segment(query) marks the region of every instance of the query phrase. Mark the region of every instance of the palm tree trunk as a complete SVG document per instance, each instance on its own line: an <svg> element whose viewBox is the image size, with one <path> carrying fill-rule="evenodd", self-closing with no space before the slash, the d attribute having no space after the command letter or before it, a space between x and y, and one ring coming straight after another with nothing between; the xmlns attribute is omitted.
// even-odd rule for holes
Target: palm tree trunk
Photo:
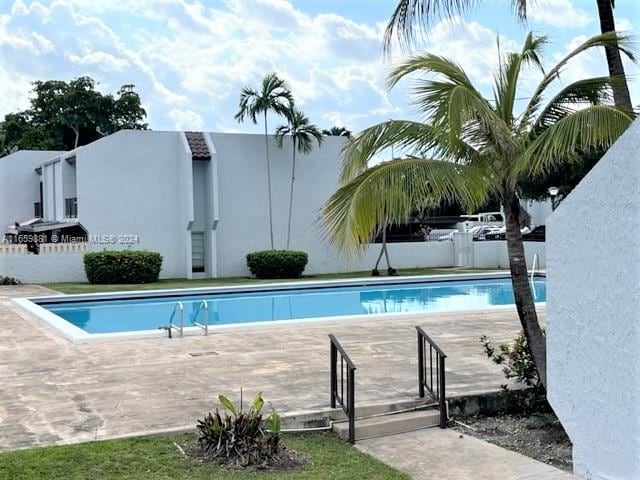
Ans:
<svg viewBox="0 0 640 480"><path fill-rule="evenodd" d="M265 136L265 148L266 154L267 172L268 194L269 221L270 235L270 242L271 250L275 249L274 248L273 219L272 198L272 191L271 176L270 161L268 139L267 111L264 112Z"/></svg>
<svg viewBox="0 0 640 480"><path fill-rule="evenodd" d="M74 149L76 149L78 148L80 133L79 127L76 127L72 125L71 128L75 135L74 145Z"/></svg>
<svg viewBox="0 0 640 480"><path fill-rule="evenodd" d="M615 22L613 10L612 0L597 0L597 6L600 20L601 32L604 33L615 31ZM615 105L619 108L629 112L633 111L629 90L626 77L622 77L624 81L614 86L613 91ZM605 51L610 76L624 76L625 73L620 52L616 47L606 46Z"/></svg>
<svg viewBox="0 0 640 480"><path fill-rule="evenodd" d="M296 144L295 137L292 136L293 154L292 166L290 188L289 207L288 218L288 222L287 239L286 248L289 249L290 247L291 225L292 223L292 208L293 204L294 184L295 180L296 158Z"/></svg>
<svg viewBox="0 0 640 480"><path fill-rule="evenodd" d="M527 342L530 347L542 384L546 389L546 339L539 323L530 286L523 243L519 224L520 204L515 192L510 192L503 198L503 205L505 217L506 237L511 276L517 310Z"/></svg>

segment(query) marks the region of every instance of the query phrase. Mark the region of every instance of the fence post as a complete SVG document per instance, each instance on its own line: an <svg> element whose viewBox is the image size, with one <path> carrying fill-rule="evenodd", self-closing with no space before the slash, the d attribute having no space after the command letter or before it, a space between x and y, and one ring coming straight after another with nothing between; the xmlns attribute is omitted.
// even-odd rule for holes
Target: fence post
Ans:
<svg viewBox="0 0 640 480"><path fill-rule="evenodd" d="M354 445L355 442L355 369L351 367L348 367L348 400L349 422L349 442Z"/></svg>
<svg viewBox="0 0 640 480"><path fill-rule="evenodd" d="M424 398L425 396L424 380L425 376L424 367L424 342L421 336L419 331L417 331L418 353L418 376L419 394L419 398Z"/></svg>
<svg viewBox="0 0 640 480"><path fill-rule="evenodd" d="M439 399L440 421L440 428L446 428L447 424L447 408L445 386L445 357L439 354L438 356L439 366Z"/></svg>
<svg viewBox="0 0 640 480"><path fill-rule="evenodd" d="M336 369L337 355L337 351L334 344L330 339L330 400L330 404L331 408L336 408L336 404L335 393L337 390L337 373Z"/></svg>

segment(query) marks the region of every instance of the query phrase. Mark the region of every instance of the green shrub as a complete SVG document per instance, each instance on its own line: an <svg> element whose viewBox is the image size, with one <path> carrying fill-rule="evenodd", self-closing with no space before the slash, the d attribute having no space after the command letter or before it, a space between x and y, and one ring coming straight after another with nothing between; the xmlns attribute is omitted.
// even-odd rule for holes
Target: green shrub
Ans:
<svg viewBox="0 0 640 480"><path fill-rule="evenodd" d="M210 413L197 422L198 442L205 458L223 463L239 466L266 466L277 462L282 447L279 436L281 420L276 412L271 413L263 422L262 410L265 402L258 392L248 412L243 410L242 399L238 408L224 395L219 395L219 400L225 409L222 415L217 408L214 413Z"/></svg>
<svg viewBox="0 0 640 480"><path fill-rule="evenodd" d="M480 337L485 353L494 363L503 367L503 372L507 380L513 380L527 388L519 389L508 389L507 384L501 385L507 396L508 411L515 413L540 412L547 412L552 411L546 399L546 393L541 381L530 349L523 332L520 332L511 344L502 344L495 347L485 335Z"/></svg>
<svg viewBox="0 0 640 480"><path fill-rule="evenodd" d="M22 283L21 281L13 277L5 276L0 275L0 285L21 285Z"/></svg>
<svg viewBox="0 0 640 480"><path fill-rule="evenodd" d="M89 282L93 284L132 284L157 282L163 259L159 253L146 251L133 250L105 251L98 252L89 252L84 255L85 272Z"/></svg>
<svg viewBox="0 0 640 480"><path fill-rule="evenodd" d="M308 257L307 253L301 251L281 250L266 250L246 254L247 264L251 272L258 278L268 279L275 278L297 278L301 276L308 261Z"/></svg>
<svg viewBox="0 0 640 480"><path fill-rule="evenodd" d="M492 361L498 365L503 366L503 373L507 379L513 379L518 383L537 390L544 390L532 354L525 337L524 333L520 332L514 340L512 344L502 344L495 348L486 335L481 336L480 340L483 345L486 354Z"/></svg>

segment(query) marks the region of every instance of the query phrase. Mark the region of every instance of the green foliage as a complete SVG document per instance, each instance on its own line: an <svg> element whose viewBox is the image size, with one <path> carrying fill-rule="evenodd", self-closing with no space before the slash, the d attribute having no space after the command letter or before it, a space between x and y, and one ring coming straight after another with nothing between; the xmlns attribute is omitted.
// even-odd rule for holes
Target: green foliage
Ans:
<svg viewBox="0 0 640 480"><path fill-rule="evenodd" d="M33 82L33 95L30 101L30 108L24 111L7 114L0 126L0 135L3 139L4 154L14 147L21 149L56 149L69 150L88 143L121 129L147 129L145 121L146 113L142 107L140 98L133 85L123 85L115 96L108 94L103 94L96 89L96 81L84 75L68 82L55 80Z"/></svg>
<svg viewBox="0 0 640 480"><path fill-rule="evenodd" d="M521 384L539 391L544 391L533 357L525 336L522 331L514 340L512 344L501 344L495 347L485 334L479 338L484 348L485 353L494 363L503 367L503 373L508 380L512 379Z"/></svg>
<svg viewBox="0 0 640 480"><path fill-rule="evenodd" d="M342 136L347 138L351 138L352 134L352 132L344 127L334 126L329 129L324 129L322 130L322 134L326 136Z"/></svg>
<svg viewBox="0 0 640 480"><path fill-rule="evenodd" d="M281 448L280 435L280 416L273 411L265 421L261 412L265 403L260 392L255 397L249 410L245 412L241 401L239 408L235 407L229 399L223 395L219 395L219 401L226 410L222 415L217 408L214 413L208 413L203 419L198 421L197 427L199 444L205 456L212 460L239 466L267 466L276 461Z"/></svg>
<svg viewBox="0 0 640 480"><path fill-rule="evenodd" d="M251 272L258 278L266 279L289 278L297 278L301 276L308 261L308 254L302 251L282 250L266 250L246 254L247 264Z"/></svg>
<svg viewBox="0 0 640 480"><path fill-rule="evenodd" d="M162 265L163 257L157 252L133 250L106 251L98 252L89 252L84 255L85 272L90 283L95 284L128 284L151 283L157 281Z"/></svg>
<svg viewBox="0 0 640 480"><path fill-rule="evenodd" d="M5 276L0 275L0 285L21 285L22 283L21 281L13 277Z"/></svg>
<svg viewBox="0 0 640 480"><path fill-rule="evenodd" d="M320 145L323 140L322 134L315 124L311 123L308 117L301 111L293 107L292 110L286 113L286 117L289 122L285 125L278 126L276 130L276 139L280 148L282 148L285 138L291 137L294 146L294 150L303 153L308 153L312 151L314 139Z"/></svg>

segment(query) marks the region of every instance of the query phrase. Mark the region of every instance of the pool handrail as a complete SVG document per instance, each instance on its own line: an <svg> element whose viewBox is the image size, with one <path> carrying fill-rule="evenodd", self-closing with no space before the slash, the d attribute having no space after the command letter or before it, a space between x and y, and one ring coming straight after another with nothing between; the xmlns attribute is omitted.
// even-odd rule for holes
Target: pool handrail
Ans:
<svg viewBox="0 0 640 480"><path fill-rule="evenodd" d="M169 329L175 328L179 333L180 337L184 337L184 307L182 302L178 301L174 306L169 321ZM179 327L174 326L172 322L177 310L181 311L180 312L180 320Z"/></svg>
<svg viewBox="0 0 640 480"><path fill-rule="evenodd" d="M204 335L206 336L208 335L209 319L209 309L207 300L203 299L199 304L192 318L192 324L203 329L204 331ZM197 322L197 316L204 307L204 323Z"/></svg>

